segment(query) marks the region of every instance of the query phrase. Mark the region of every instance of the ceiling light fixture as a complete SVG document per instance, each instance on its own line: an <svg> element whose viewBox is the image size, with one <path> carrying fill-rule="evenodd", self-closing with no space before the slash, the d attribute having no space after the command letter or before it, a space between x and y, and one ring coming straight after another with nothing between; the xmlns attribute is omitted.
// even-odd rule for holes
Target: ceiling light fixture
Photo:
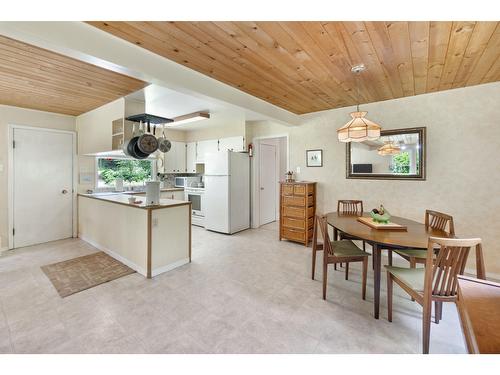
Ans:
<svg viewBox="0 0 500 375"><path fill-rule="evenodd" d="M359 92L359 74L367 68L362 64L351 68L351 72L356 73L357 97L357 108L355 112L350 113L352 120L337 130L338 140L342 142L362 142L368 140L374 140L379 138L381 127L377 124L365 118L367 111L359 111L359 103L360 99Z"/></svg>
<svg viewBox="0 0 500 375"><path fill-rule="evenodd" d="M207 112L195 112L193 113L176 117L173 118L173 122L169 123L168 126L174 126L187 123L203 120L205 120L210 118L210 114Z"/></svg>

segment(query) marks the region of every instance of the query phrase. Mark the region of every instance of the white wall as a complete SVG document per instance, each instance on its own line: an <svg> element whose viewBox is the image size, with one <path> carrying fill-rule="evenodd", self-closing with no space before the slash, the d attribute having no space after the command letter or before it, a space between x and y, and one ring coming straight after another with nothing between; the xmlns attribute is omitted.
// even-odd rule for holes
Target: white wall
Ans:
<svg viewBox="0 0 500 375"><path fill-rule="evenodd" d="M210 113L211 118L200 122L195 130L186 130L186 142L218 139L226 137L239 136L245 136L245 117L243 112L239 111L235 112L230 111L226 111L222 113Z"/></svg>
<svg viewBox="0 0 500 375"><path fill-rule="evenodd" d="M46 112L27 109L9 106L0 105L0 164L2 167L0 169L0 250L8 246L8 183L7 177L8 173L7 169L8 165L8 125L10 124L73 131L75 130L75 117Z"/></svg>
<svg viewBox="0 0 500 375"><path fill-rule="evenodd" d="M489 274L500 275L500 181L500 82L363 105L360 109L368 111L367 118L378 123L385 129L427 126L427 181L350 180L345 178L345 144L337 141L336 129L342 126L348 119L353 108L344 108L303 116L303 126L289 127L269 122L249 124L249 132L255 137L266 135L290 133L290 168L295 170L298 165L301 169L298 179L318 181L318 211L335 211L337 199L362 199L367 210L382 203L392 214L403 216L423 222L425 209L432 209L445 212L454 216L457 234L461 236L478 236L483 239L486 269ZM305 163L305 153L306 149L323 149L324 166L320 168L306 168ZM474 256L470 256L469 267L473 266Z"/></svg>

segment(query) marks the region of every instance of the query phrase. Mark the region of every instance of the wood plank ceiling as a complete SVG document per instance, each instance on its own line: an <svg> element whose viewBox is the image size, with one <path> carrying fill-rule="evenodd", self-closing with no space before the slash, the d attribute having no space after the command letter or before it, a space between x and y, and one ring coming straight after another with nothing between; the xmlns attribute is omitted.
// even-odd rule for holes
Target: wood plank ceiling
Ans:
<svg viewBox="0 0 500 375"><path fill-rule="evenodd" d="M292 112L299 114L353 105L357 102L356 79L350 70L352 66L363 63L368 69L359 76L360 103L373 102L473 85L500 80L500 22L261 22L89 22L88 23L112 34Z"/></svg>
<svg viewBox="0 0 500 375"><path fill-rule="evenodd" d="M31 45L9 38L0 35L0 104L9 105L70 115L78 115L93 109L143 88L147 83L118 73L77 60Z"/></svg>

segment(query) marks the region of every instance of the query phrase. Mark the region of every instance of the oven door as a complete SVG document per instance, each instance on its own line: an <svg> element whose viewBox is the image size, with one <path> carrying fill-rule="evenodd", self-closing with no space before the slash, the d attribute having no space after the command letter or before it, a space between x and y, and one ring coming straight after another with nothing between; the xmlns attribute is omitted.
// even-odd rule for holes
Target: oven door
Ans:
<svg viewBox="0 0 500 375"><path fill-rule="evenodd" d="M193 215L202 216L204 216L203 211L203 202L202 204L203 197L203 193L195 192L197 193L190 192L186 192L186 200L187 200L192 203L192 211Z"/></svg>

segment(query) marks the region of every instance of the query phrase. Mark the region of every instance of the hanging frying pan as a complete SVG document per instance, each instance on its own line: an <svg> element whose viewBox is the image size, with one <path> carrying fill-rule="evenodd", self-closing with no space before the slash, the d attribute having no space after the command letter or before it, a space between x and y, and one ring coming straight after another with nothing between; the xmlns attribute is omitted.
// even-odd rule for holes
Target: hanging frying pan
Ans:
<svg viewBox="0 0 500 375"><path fill-rule="evenodd" d="M129 140L125 140L122 146L122 149L125 155L127 156L131 156L128 151L128 145L131 139L127 139ZM136 125L134 122L132 126L133 126L132 137L131 137L132 139L135 135L136 137Z"/></svg>
<svg viewBox="0 0 500 375"><path fill-rule="evenodd" d="M160 138L158 138L158 144L159 144L158 148L162 153L166 153L170 151L171 147L171 143L170 141L166 139L164 132L164 123L162 126L162 134Z"/></svg>
<svg viewBox="0 0 500 375"><path fill-rule="evenodd" d="M128 143L127 148L127 154L136 159L143 159L148 158L149 154L144 153L139 149L138 148L138 141L142 135L143 131L143 126L142 122L140 122L139 129L135 135L136 136L132 137Z"/></svg>
<svg viewBox="0 0 500 375"><path fill-rule="evenodd" d="M150 121L148 119L147 121L147 132L140 136L138 140L137 141L137 148L144 154L150 155L150 154L155 152L158 148L158 141L155 136L151 133Z"/></svg>

